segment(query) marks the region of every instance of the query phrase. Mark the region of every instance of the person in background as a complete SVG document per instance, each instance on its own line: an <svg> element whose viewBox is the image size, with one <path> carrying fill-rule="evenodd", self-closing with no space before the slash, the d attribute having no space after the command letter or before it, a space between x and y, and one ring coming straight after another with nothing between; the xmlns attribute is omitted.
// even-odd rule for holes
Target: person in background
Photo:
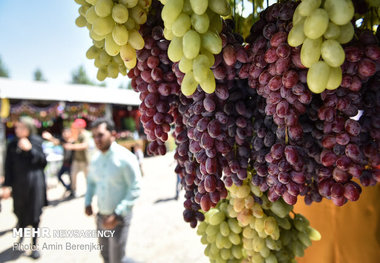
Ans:
<svg viewBox="0 0 380 263"><path fill-rule="evenodd" d="M71 136L71 132L70 128L64 128L62 132L62 137L58 138L53 137L49 132L45 131L42 134L42 138L51 142L55 144L56 145L61 145L63 148L63 162L61 167L57 175L58 179L66 189L65 195L67 191L68 192L70 192L70 197L74 197L74 193L71 188L71 171L72 159L73 155L72 150L68 150L68 145L73 143L73 140ZM63 180L62 177L65 173L69 175L70 180L70 184L66 184Z"/></svg>
<svg viewBox="0 0 380 263"><path fill-rule="evenodd" d="M74 143L70 144L66 144L65 149L73 151L73 157L71 169L71 186L72 196L76 196L77 182L77 176L81 171L87 177L88 159L89 135L87 131L85 130L86 126L86 121L82 119L76 119L72 124L71 130L74 139Z"/></svg>
<svg viewBox="0 0 380 263"><path fill-rule="evenodd" d="M43 206L47 205L45 176L44 169L47 163L45 155L42 148L42 138L36 135L36 129L32 118L28 117L21 117L19 121L15 123L15 130L16 138L11 141L7 147L5 163L5 178L3 186L3 198L8 198L11 192L13 198L14 212L18 220L18 228L24 228L30 225L36 230L39 225ZM39 250L34 250L31 254L32 258L36 259L40 257ZM33 245L37 245L37 237L32 238ZM22 242L22 237L19 241Z"/></svg>
<svg viewBox="0 0 380 263"><path fill-rule="evenodd" d="M144 155L144 151L143 153L142 147L140 143L136 143L133 149L134 150L134 154L135 154L139 163L140 171L141 171L141 175L144 176L142 162L143 164Z"/></svg>
<svg viewBox="0 0 380 263"><path fill-rule="evenodd" d="M120 263L124 258L129 227L131 222L133 205L140 194L140 184L141 176L138 162L136 156L128 150L115 142L115 133L113 120L101 118L94 121L91 126L92 135L96 146L99 151L92 160L89 167L89 173L87 179L87 191L85 197L85 213L89 216L93 214L92 205L91 205L93 196L97 194L98 208L98 213L96 217L97 230L115 230L113 237L99 237L99 244L103 247L101 254L105 263Z"/></svg>

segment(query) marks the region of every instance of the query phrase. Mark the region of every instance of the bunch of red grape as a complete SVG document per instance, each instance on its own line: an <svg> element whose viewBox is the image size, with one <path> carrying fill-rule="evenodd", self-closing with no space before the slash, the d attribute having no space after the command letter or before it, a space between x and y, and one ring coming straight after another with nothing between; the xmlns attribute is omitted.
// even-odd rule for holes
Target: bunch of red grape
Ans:
<svg viewBox="0 0 380 263"><path fill-rule="evenodd" d="M172 70L172 63L167 56L167 50L169 43L163 36L163 24L160 16L161 6L158 2L154 1L147 23L141 27L140 31L145 41L145 47L137 52L137 64L135 68L129 71L128 75L131 79L132 88L140 94L141 103L139 109L142 115L141 119L147 138L151 142L148 146L148 153L158 155L156 154L164 155L166 152L165 142L168 138L168 134L170 131L170 126L174 121L172 114L173 102L175 102L180 92L180 87L177 82L177 79Z"/></svg>

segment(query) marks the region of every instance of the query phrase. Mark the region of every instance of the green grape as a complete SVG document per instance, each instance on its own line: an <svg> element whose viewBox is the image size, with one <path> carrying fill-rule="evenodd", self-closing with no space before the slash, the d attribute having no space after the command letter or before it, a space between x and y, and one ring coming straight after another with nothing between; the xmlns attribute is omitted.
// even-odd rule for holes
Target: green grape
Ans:
<svg viewBox="0 0 380 263"><path fill-rule="evenodd" d="M298 10L299 15L303 16L307 16L311 15L311 13L321 5L321 0L303 0L299 5L297 8Z"/></svg>
<svg viewBox="0 0 380 263"><path fill-rule="evenodd" d="M98 48L104 48L104 37L103 40L98 41L94 40L93 41L94 45Z"/></svg>
<svg viewBox="0 0 380 263"><path fill-rule="evenodd" d="M237 216L237 212L235 211L233 206L231 205L229 205L227 209L227 213L229 217L234 218L238 217Z"/></svg>
<svg viewBox="0 0 380 263"><path fill-rule="evenodd" d="M75 24L79 27L85 27L87 25L87 21L85 17L81 15L80 16L79 15L75 21Z"/></svg>
<svg viewBox="0 0 380 263"><path fill-rule="evenodd" d="M118 56L115 56L114 55L113 60L116 64L123 65L124 64L122 59L121 58L119 54Z"/></svg>
<svg viewBox="0 0 380 263"><path fill-rule="evenodd" d="M132 58L136 58L136 51L131 45L127 44L125 45L123 45L120 49L120 56L121 58L124 62L129 61L134 59Z"/></svg>
<svg viewBox="0 0 380 263"><path fill-rule="evenodd" d="M264 244L264 246L259 252L262 257L266 259L266 258L270 256L270 251Z"/></svg>
<svg viewBox="0 0 380 263"><path fill-rule="evenodd" d="M232 231L228 237L229 240L232 244L237 245L241 243L240 235L237 234L233 232Z"/></svg>
<svg viewBox="0 0 380 263"><path fill-rule="evenodd" d="M227 202L223 202L219 204L219 210L224 213L228 212L227 211L228 203Z"/></svg>
<svg viewBox="0 0 380 263"><path fill-rule="evenodd" d="M182 41L183 49L183 53L186 58L190 59L194 59L199 54L201 43L201 39L199 35L196 31L192 30L190 30L186 32L186 33L183 37Z"/></svg>
<svg viewBox="0 0 380 263"><path fill-rule="evenodd" d="M224 236L220 234L222 233L219 233L216 236L216 238L215 242L216 246L220 251L223 247L224 249Z"/></svg>
<svg viewBox="0 0 380 263"><path fill-rule="evenodd" d="M291 243L291 247L292 251L296 257L303 257L304 255L304 250L302 244L298 241L294 241Z"/></svg>
<svg viewBox="0 0 380 263"><path fill-rule="evenodd" d="M209 62L208 57L205 55L201 55L200 53L193 61L193 66L194 79L199 83L200 83L206 80L208 76Z"/></svg>
<svg viewBox="0 0 380 263"><path fill-rule="evenodd" d="M148 9L150 7L152 0L139 0L139 4L141 8L142 7L144 9Z"/></svg>
<svg viewBox="0 0 380 263"><path fill-rule="evenodd" d="M311 66L319 60L321 52L322 38L314 39L305 38L304 42L302 46L300 55L302 64L306 67L310 68Z"/></svg>
<svg viewBox="0 0 380 263"><path fill-rule="evenodd" d="M250 195L246 197L245 200L245 207L248 209L254 208L253 207L255 203L254 199L252 195Z"/></svg>
<svg viewBox="0 0 380 263"><path fill-rule="evenodd" d="M248 226L253 220L255 220L253 216L252 215L251 211L248 209L244 209L244 210L239 213L238 212L237 218L239 222L240 225L244 227L244 226Z"/></svg>
<svg viewBox="0 0 380 263"><path fill-rule="evenodd" d="M354 6L351 0L326 0L324 4L324 7L327 12L329 17L331 21L338 25L342 25L346 24L351 21L354 15Z"/></svg>
<svg viewBox="0 0 380 263"><path fill-rule="evenodd" d="M205 249L204 252L205 255L209 257L210 256L210 252L211 244L208 244Z"/></svg>
<svg viewBox="0 0 380 263"><path fill-rule="evenodd" d="M233 257L237 259L241 259L243 256L242 251L242 247L240 246L232 246L231 252Z"/></svg>
<svg viewBox="0 0 380 263"><path fill-rule="evenodd" d="M264 217L264 213L262 208L258 203L254 203L253 207L252 208L252 212L256 219L257 218L262 218Z"/></svg>
<svg viewBox="0 0 380 263"><path fill-rule="evenodd" d="M105 18L101 17L97 18L94 22L92 26L92 30L98 35L101 36L105 36L111 33L115 24L113 20L110 16Z"/></svg>
<svg viewBox="0 0 380 263"><path fill-rule="evenodd" d="M256 218L255 224L254 227L255 229L258 233L259 234L263 232L264 232L264 228L265 224L264 225L265 220L264 216L263 218Z"/></svg>
<svg viewBox="0 0 380 263"><path fill-rule="evenodd" d="M305 232L298 232L297 235L299 242L300 240L302 244L307 247L311 246L312 243L307 233Z"/></svg>
<svg viewBox="0 0 380 263"><path fill-rule="evenodd" d="M199 235L203 235L205 232L207 227L207 223L203 221L204 222L199 223L197 230L197 234Z"/></svg>
<svg viewBox="0 0 380 263"><path fill-rule="evenodd" d="M293 47L296 47L300 45L304 42L305 38L304 29L304 22L301 21L295 25L290 31L288 35L288 44Z"/></svg>
<svg viewBox="0 0 380 263"><path fill-rule="evenodd" d="M110 57L105 50L101 50L100 55L99 53L99 58L100 62L103 66L108 65L111 61L112 57L111 59L111 55Z"/></svg>
<svg viewBox="0 0 380 263"><path fill-rule="evenodd" d="M204 55L208 57L209 67L212 67L213 66L215 62L215 58L213 54L205 49L202 49L201 47L200 54Z"/></svg>
<svg viewBox="0 0 380 263"><path fill-rule="evenodd" d="M220 225L220 232L223 236L228 237L228 236L230 233L230 229L227 222L225 221L223 221Z"/></svg>
<svg viewBox="0 0 380 263"><path fill-rule="evenodd" d="M97 0L85 0L86 2L92 5L95 5Z"/></svg>
<svg viewBox="0 0 380 263"><path fill-rule="evenodd" d="M81 5L85 5L86 4L85 0L74 0L77 4Z"/></svg>
<svg viewBox="0 0 380 263"><path fill-rule="evenodd" d="M88 5L85 5L81 6L78 10L80 15L85 17L85 15L87 11L90 6Z"/></svg>
<svg viewBox="0 0 380 263"><path fill-rule="evenodd" d="M331 22L330 21L327 29L325 33L324 32L324 37L327 39L337 39L340 35L340 27L335 24Z"/></svg>
<svg viewBox="0 0 380 263"><path fill-rule="evenodd" d="M191 5L190 0L184 0L184 3L182 12L185 13L190 16L194 13L193 12Z"/></svg>
<svg viewBox="0 0 380 263"><path fill-rule="evenodd" d="M266 247L270 249L271 250L280 250L281 248L281 242L276 241L269 237L268 236L265 240L266 244Z"/></svg>
<svg viewBox="0 0 380 263"><path fill-rule="evenodd" d="M128 42L134 49L139 50L143 48L144 46L144 41L142 37L138 31L136 30L131 30L130 32L129 30L129 35Z"/></svg>
<svg viewBox="0 0 380 263"><path fill-rule="evenodd" d="M307 231L308 234L311 240L316 241L322 240L321 239L321 234L315 229L309 226L308 226L306 231Z"/></svg>
<svg viewBox="0 0 380 263"><path fill-rule="evenodd" d="M256 236L255 230L250 227L245 227L243 230L242 235L243 233L243 237L250 239L251 239Z"/></svg>
<svg viewBox="0 0 380 263"><path fill-rule="evenodd" d="M228 16L231 12L230 6L227 0L209 0L208 3L210 9L216 13L222 16Z"/></svg>
<svg viewBox="0 0 380 263"><path fill-rule="evenodd" d="M190 17L186 14L185 13L181 13L173 23L172 26L171 30L172 30L174 36L179 37L183 37L188 30L190 29L191 25L191 21Z"/></svg>
<svg viewBox="0 0 380 263"><path fill-rule="evenodd" d="M98 17L100 17L96 14L95 9L95 7L93 6L91 7L87 10L87 11L85 16L88 23L93 24Z"/></svg>
<svg viewBox="0 0 380 263"><path fill-rule="evenodd" d="M228 222L229 227L231 231L237 234L241 233L242 231L242 229L238 224L236 219L229 219Z"/></svg>
<svg viewBox="0 0 380 263"><path fill-rule="evenodd" d="M265 258L265 263L278 263L276 256L274 254L270 254L269 256Z"/></svg>
<svg viewBox="0 0 380 263"><path fill-rule="evenodd" d="M263 194L258 186L256 186L252 184L250 185L251 189L251 190L254 195L258 197L261 197Z"/></svg>
<svg viewBox="0 0 380 263"><path fill-rule="evenodd" d="M183 48L182 43L183 43L182 38L174 37L171 41L168 48L168 55L169 59L173 62L177 62L181 59L184 54L183 52Z"/></svg>
<svg viewBox="0 0 380 263"><path fill-rule="evenodd" d="M209 10L208 13L207 11L210 20L209 27L208 31L220 33L222 31L223 27L222 18L220 16Z"/></svg>
<svg viewBox="0 0 380 263"><path fill-rule="evenodd" d="M190 2L193 12L198 15L201 15L205 13L207 9L209 0L190 0Z"/></svg>
<svg viewBox="0 0 380 263"><path fill-rule="evenodd" d="M251 262L258 263L265 263L264 258L258 253L254 253L252 256Z"/></svg>
<svg viewBox="0 0 380 263"><path fill-rule="evenodd" d="M124 23L124 24L128 31L131 30L135 29L137 24L136 23L132 17L130 15L126 23Z"/></svg>
<svg viewBox="0 0 380 263"><path fill-rule="evenodd" d="M207 235L203 235L201 238L201 243L205 245L209 244L209 242L207 240Z"/></svg>
<svg viewBox="0 0 380 263"><path fill-rule="evenodd" d="M278 225L282 228L288 230L292 228L290 227L292 227L290 222L287 217L284 218L278 217L277 220Z"/></svg>
<svg viewBox="0 0 380 263"><path fill-rule="evenodd" d="M303 232L307 230L307 228L310 224L310 223L304 216L300 214L296 214L294 218L294 225L297 230L301 232Z"/></svg>
<svg viewBox="0 0 380 263"><path fill-rule="evenodd" d="M103 66L100 62L100 60L98 56L96 59L95 57L94 63L95 67L99 68Z"/></svg>
<svg viewBox="0 0 380 263"><path fill-rule="evenodd" d="M112 11L113 3L113 1L111 0L97 0L96 4L95 5L95 10L96 14L100 17L106 17L110 15Z"/></svg>
<svg viewBox="0 0 380 263"><path fill-rule="evenodd" d="M119 68L117 64L116 63L112 63L107 66L107 68L108 76L112 78L117 78L117 77L119 73Z"/></svg>
<svg viewBox="0 0 380 263"><path fill-rule="evenodd" d="M354 35L354 28L352 23L350 22L347 23L347 24L340 26L340 34L338 38L336 39L339 43L344 44L350 42Z"/></svg>
<svg viewBox="0 0 380 263"><path fill-rule="evenodd" d="M129 8L133 8L134 7L138 4L138 0L120 0L119 2L125 5Z"/></svg>
<svg viewBox="0 0 380 263"><path fill-rule="evenodd" d="M98 42L100 42L105 39L105 35L100 36L100 35L97 34L92 30L89 31L90 38Z"/></svg>
<svg viewBox="0 0 380 263"><path fill-rule="evenodd" d="M225 218L225 214L223 212L219 211L218 212L210 216L209 221L210 224L213 225L218 225L222 222L223 222Z"/></svg>
<svg viewBox="0 0 380 263"><path fill-rule="evenodd" d="M167 1L162 10L161 15L161 16L165 23L172 24L180 14L182 11L184 3L184 0L167 0Z"/></svg>
<svg viewBox="0 0 380 263"><path fill-rule="evenodd" d="M108 74L107 69L108 68L103 67L101 68L99 68L97 74L97 79L100 81L104 81Z"/></svg>
<svg viewBox="0 0 380 263"><path fill-rule="evenodd" d="M147 15L146 11L144 11L141 7L137 5L131 9L131 14L130 14L133 19L134 19L137 24L144 24L147 20Z"/></svg>
<svg viewBox="0 0 380 263"><path fill-rule="evenodd" d="M253 238L252 241L252 247L255 252L259 252L265 247L266 243L265 244L265 239L261 238Z"/></svg>
<svg viewBox="0 0 380 263"><path fill-rule="evenodd" d="M322 61L318 61L311 66L307 74L307 83L310 90L314 93L319 93L323 92L326 88L330 72L330 68L326 63ZM296 228L300 231L297 227L296 225Z"/></svg>
<svg viewBox="0 0 380 263"><path fill-rule="evenodd" d="M340 85L342 81L342 71L340 67L330 67L330 72L328 80L326 87L326 89L330 90L334 90L338 88Z"/></svg>
<svg viewBox="0 0 380 263"><path fill-rule="evenodd" d="M277 201L272 203L272 205L270 208L271 211L276 215L281 218L285 218L289 213L292 209L293 208L292 206L287 204L283 201L280 199Z"/></svg>
<svg viewBox="0 0 380 263"><path fill-rule="evenodd" d="M311 39L316 39L320 37L325 33L329 23L329 18L328 14L324 9L318 8L311 13L311 15L306 18L304 25L304 32L305 36Z"/></svg>
<svg viewBox="0 0 380 263"><path fill-rule="evenodd" d="M216 237L218 236L214 235L207 235L207 240L209 243L213 243L216 242Z"/></svg>
<svg viewBox="0 0 380 263"><path fill-rule="evenodd" d="M127 69L124 64L125 63L118 65L119 71L121 75L126 76L127 74Z"/></svg>
<svg viewBox="0 0 380 263"><path fill-rule="evenodd" d="M276 219L274 217L268 216L264 221L264 230L267 235L270 235L274 233L278 227Z"/></svg>
<svg viewBox="0 0 380 263"><path fill-rule="evenodd" d="M181 86L181 91L185 96L189 96L193 94L195 91L198 85L194 78L193 73L192 71L188 72L187 72L184 77Z"/></svg>
<svg viewBox="0 0 380 263"><path fill-rule="evenodd" d="M129 17L129 13L127 8L122 4L117 4L113 6L112 11L112 17L115 21L117 23L122 24L127 22Z"/></svg>
<svg viewBox="0 0 380 263"><path fill-rule="evenodd" d="M206 234L209 236L216 236L219 231L218 232L219 228L218 226L208 225L206 229Z"/></svg>
<svg viewBox="0 0 380 263"><path fill-rule="evenodd" d="M171 31L172 30L165 27L163 32L164 34L165 39L169 40L173 40L174 36L173 32Z"/></svg>
<svg viewBox="0 0 380 263"><path fill-rule="evenodd" d="M250 193L250 187L247 185L243 185L239 187L239 190L236 195L239 198L246 198Z"/></svg>
<svg viewBox="0 0 380 263"><path fill-rule="evenodd" d="M191 24L196 31L201 34L206 33L208 30L210 24L210 20L208 15L205 13L201 15L198 15L194 13L191 17Z"/></svg>
<svg viewBox="0 0 380 263"><path fill-rule="evenodd" d="M137 59L135 56L134 58L128 61L124 61L124 64L127 69L131 69L135 67L137 63Z"/></svg>
<svg viewBox="0 0 380 263"><path fill-rule="evenodd" d="M110 56L114 56L118 55L120 51L120 47L113 39L112 35L108 35L105 39L105 50Z"/></svg>
<svg viewBox="0 0 380 263"><path fill-rule="evenodd" d="M335 40L325 40L322 45L321 48L321 54L324 61L331 67L338 67L342 65L345 59L345 53L341 45Z"/></svg>
<svg viewBox="0 0 380 263"><path fill-rule="evenodd" d="M206 71L208 72L208 76L205 82L200 83L200 87L201 87L203 91L210 94L214 92L216 87L216 84L213 72L209 69Z"/></svg>
<svg viewBox="0 0 380 263"><path fill-rule="evenodd" d="M127 29L122 25L115 25L115 26L112 31L112 35L114 42L120 46L123 46L128 43L128 38L129 34Z"/></svg>
<svg viewBox="0 0 380 263"><path fill-rule="evenodd" d="M231 251L228 249L222 249L220 252L221 257L223 260L227 260L230 259L231 255Z"/></svg>
<svg viewBox="0 0 380 263"><path fill-rule="evenodd" d="M202 34L202 47L213 54L218 54L221 52L222 48L222 41L220 37L216 33L212 32L210 30L204 34Z"/></svg>
<svg viewBox="0 0 380 263"><path fill-rule="evenodd" d="M233 206L234 210L238 213L242 211L243 211L243 210L245 207L245 203L244 199L235 198L234 201Z"/></svg>
<svg viewBox="0 0 380 263"><path fill-rule="evenodd" d="M120 46L122 46L128 43L128 38L129 34L128 31L124 25L115 25L115 26L112 32L112 36L114 41Z"/></svg>
<svg viewBox="0 0 380 263"><path fill-rule="evenodd" d="M89 59L94 59L98 57L100 52L100 51L96 46L92 46L87 50L86 55L86 57Z"/></svg>

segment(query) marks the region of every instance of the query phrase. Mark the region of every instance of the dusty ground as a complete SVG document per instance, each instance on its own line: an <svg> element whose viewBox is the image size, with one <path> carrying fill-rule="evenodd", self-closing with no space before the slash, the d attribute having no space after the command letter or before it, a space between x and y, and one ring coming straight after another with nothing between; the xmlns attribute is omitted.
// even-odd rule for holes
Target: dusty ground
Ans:
<svg viewBox="0 0 380 263"><path fill-rule="evenodd" d="M145 158L144 167L145 175L142 181L142 193L135 207L127 245L128 263L204 263L208 261L203 253L204 247L200 242L200 238L182 218L183 191L178 201L174 200L176 179L173 170L173 154L169 154L163 157ZM39 245L43 256L38 260L33 260L28 257L29 251L23 253L12 250L12 245L17 241L17 237L13 237L12 229L16 224L16 219L12 212L12 199L2 201L2 211L0 215L0 262L63 262L80 263L85 262L98 263L102 262L98 249L92 251L88 248L76 250L66 249L66 243L73 245L96 245L98 241L94 238L39 238ZM78 183L80 197L74 199L66 200L61 198L64 191L62 186L56 182L55 177L49 180L48 198L51 202L50 206L46 207L42 215L40 227L49 228L50 233L56 230L95 230L94 218L85 216L83 195L85 191L85 180L82 175ZM26 245L31 241L26 238L22 244ZM44 244L45 248L41 249Z"/></svg>

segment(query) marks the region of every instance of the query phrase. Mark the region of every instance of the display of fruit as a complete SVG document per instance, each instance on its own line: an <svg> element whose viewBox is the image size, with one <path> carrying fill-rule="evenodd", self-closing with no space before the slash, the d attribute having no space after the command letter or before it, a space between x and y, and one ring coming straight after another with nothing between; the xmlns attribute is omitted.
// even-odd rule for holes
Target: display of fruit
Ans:
<svg viewBox="0 0 380 263"><path fill-rule="evenodd" d="M349 0L324 0L282 1L267 7L257 15L246 39L238 32L240 23L233 20L243 19L230 11L229 0L119 0L75 0L81 5L76 25L88 27L95 44L87 53L99 68L100 79L110 76L116 77L118 73L128 74L133 89L140 94L141 121L149 143L148 152L153 155L166 154L165 142L172 132L177 147L174 155L177 165L174 172L180 176L185 195L183 218L202 236L201 242L206 245L205 254L213 262L295 262L295 257L301 257L311 241L321 239L319 233L309 226L308 220L299 214L293 214L292 207L301 197L308 205L326 198L338 206L358 200L363 187L372 186L380 182L380 63L379 30L374 31L379 22L375 15L379 8L379 1Z"/></svg>

